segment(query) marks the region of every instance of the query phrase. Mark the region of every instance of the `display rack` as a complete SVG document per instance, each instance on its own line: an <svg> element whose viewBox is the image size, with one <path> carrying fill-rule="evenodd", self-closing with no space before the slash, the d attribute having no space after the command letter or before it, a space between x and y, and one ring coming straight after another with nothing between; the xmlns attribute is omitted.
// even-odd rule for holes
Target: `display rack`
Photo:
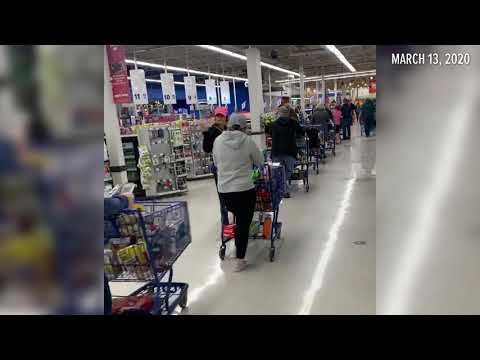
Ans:
<svg viewBox="0 0 480 360"><path fill-rule="evenodd" d="M140 157L139 164L141 171L141 181L147 197L163 196L184 193L188 191L187 187L186 156L185 147L184 140L181 129L167 124L159 124L157 125L140 129L138 137Z"/></svg>
<svg viewBox="0 0 480 360"><path fill-rule="evenodd" d="M111 190L113 187L113 179L110 170L110 162L107 148L106 144L106 140L104 137L104 190L107 191Z"/></svg>
<svg viewBox="0 0 480 360"><path fill-rule="evenodd" d="M140 170L137 165L139 161L138 140L137 135L122 135L121 138L127 174L128 182L133 183L137 185L134 191L135 196L139 196L141 197L146 196L142 186Z"/></svg>
<svg viewBox="0 0 480 360"><path fill-rule="evenodd" d="M187 165L188 175L187 179L189 180L213 177L211 170L211 167L213 163L213 158L211 154L208 154L203 151L203 130L200 126L199 121L189 121L189 125L185 130L188 134L190 145L190 150L191 156Z"/></svg>

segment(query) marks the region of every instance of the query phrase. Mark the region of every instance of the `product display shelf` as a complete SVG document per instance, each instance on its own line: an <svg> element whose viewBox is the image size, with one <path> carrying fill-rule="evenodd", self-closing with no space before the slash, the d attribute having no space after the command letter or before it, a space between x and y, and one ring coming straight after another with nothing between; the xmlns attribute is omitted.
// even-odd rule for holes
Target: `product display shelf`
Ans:
<svg viewBox="0 0 480 360"><path fill-rule="evenodd" d="M110 164L108 152L106 144L106 140L104 137L104 191L108 191L112 189L113 187L113 179L110 170Z"/></svg>
<svg viewBox="0 0 480 360"><path fill-rule="evenodd" d="M184 141L181 130L173 125L167 124L159 124L158 126L141 129L138 136L142 154L140 163L142 183L146 192L146 196L152 198L180 194L187 192L186 171L186 158Z"/></svg>
<svg viewBox="0 0 480 360"><path fill-rule="evenodd" d="M203 130L200 126L199 121L189 121L188 132L190 138L190 142L191 160L188 165L189 165L188 174L188 180L200 179L212 177L211 168L213 161L211 154L206 154L203 150Z"/></svg>

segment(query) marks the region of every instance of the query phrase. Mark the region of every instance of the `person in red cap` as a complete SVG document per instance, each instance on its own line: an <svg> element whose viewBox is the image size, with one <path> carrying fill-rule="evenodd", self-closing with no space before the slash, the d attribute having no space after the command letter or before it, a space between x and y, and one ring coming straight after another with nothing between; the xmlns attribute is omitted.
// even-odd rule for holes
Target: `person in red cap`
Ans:
<svg viewBox="0 0 480 360"><path fill-rule="evenodd" d="M208 154L212 153L215 140L225 130L226 124L228 120L228 108L220 106L215 109L215 117L214 124L209 127L207 131L203 132L203 151ZM227 225L228 223L228 216L222 211L224 207L222 198L219 196L221 212L222 224ZM214 164L212 164L211 170L214 176L217 192L218 194L218 183L217 170Z"/></svg>

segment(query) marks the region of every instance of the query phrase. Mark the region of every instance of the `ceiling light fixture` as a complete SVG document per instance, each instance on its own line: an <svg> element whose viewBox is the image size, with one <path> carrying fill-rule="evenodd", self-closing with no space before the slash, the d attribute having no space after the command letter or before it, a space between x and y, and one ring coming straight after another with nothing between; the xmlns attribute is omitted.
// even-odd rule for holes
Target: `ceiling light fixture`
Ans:
<svg viewBox="0 0 480 360"><path fill-rule="evenodd" d="M246 61L247 57L244 55L239 54L216 46L208 45L194 45L202 48L220 53L224 55L229 56ZM261 63L260 61L261 66L265 67L299 77L300 75L299 73L295 72L261 61Z"/></svg>
<svg viewBox="0 0 480 360"><path fill-rule="evenodd" d="M350 64L343 54L334 46L336 45L325 45L325 47L337 57L351 72L355 72L356 71L354 67Z"/></svg>
<svg viewBox="0 0 480 360"><path fill-rule="evenodd" d="M324 78L326 80L345 79L350 78L363 77L371 75L376 75L376 69L373 70L363 71L362 71L351 73L341 73L325 75ZM276 83L297 83L301 80L297 79L288 79L284 80L276 80ZM313 76L311 77L305 78L305 81L313 81L320 80L323 78L320 76Z"/></svg>
<svg viewBox="0 0 480 360"><path fill-rule="evenodd" d="M176 72L181 72L202 75L221 78L238 80L241 81L246 81L249 79L243 78L230 76L219 74L206 72L178 67L157 64L140 61L136 61L128 59L124 60L128 64L135 64L135 63L139 66L154 68L164 69Z"/></svg>

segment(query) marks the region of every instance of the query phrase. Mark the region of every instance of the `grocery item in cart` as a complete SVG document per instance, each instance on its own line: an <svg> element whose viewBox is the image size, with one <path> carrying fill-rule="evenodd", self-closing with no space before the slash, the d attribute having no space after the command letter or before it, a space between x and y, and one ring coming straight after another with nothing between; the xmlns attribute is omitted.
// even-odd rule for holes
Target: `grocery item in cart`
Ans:
<svg viewBox="0 0 480 360"><path fill-rule="evenodd" d="M112 308L112 315L121 315L133 310L138 311L142 311L148 314L152 309L154 305L154 297L151 295L145 295L141 296L132 296L113 299Z"/></svg>

